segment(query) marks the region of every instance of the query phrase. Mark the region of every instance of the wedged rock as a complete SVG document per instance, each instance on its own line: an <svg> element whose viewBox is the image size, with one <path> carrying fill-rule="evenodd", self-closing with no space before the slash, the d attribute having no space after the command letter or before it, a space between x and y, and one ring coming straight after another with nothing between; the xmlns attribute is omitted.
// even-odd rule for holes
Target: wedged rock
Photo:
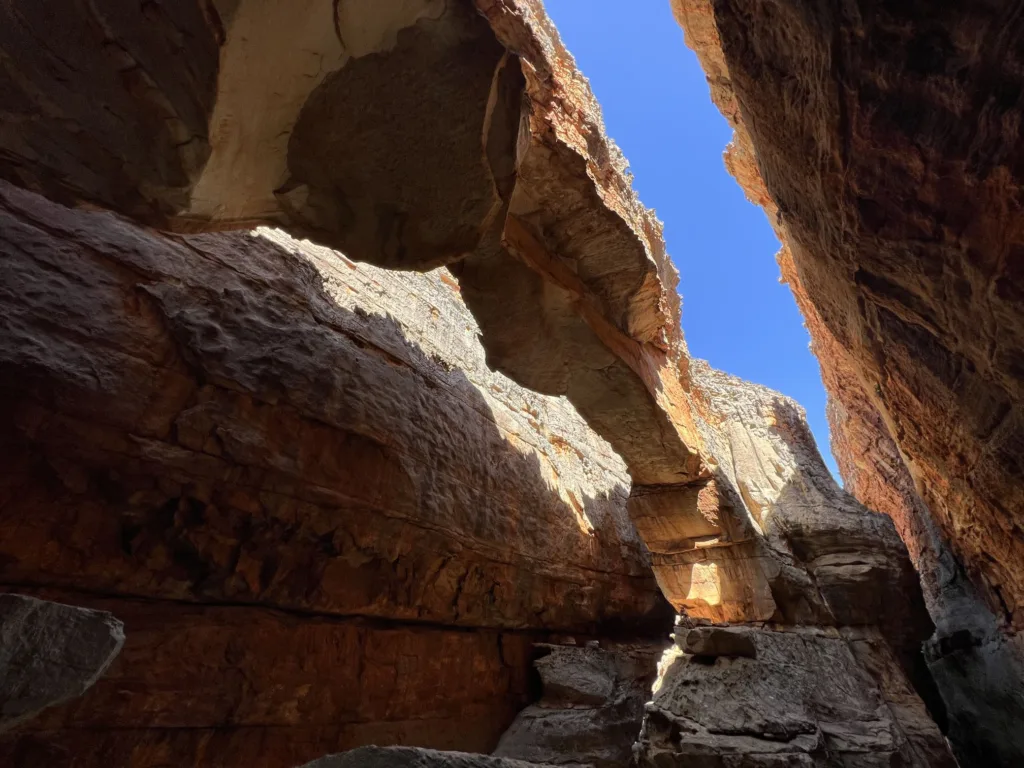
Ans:
<svg viewBox="0 0 1024 768"><path fill-rule="evenodd" d="M781 768L785 766L888 766L897 764L915 768L955 768L942 735L918 698L905 683L899 663L877 632L842 633L812 628L773 631L754 627L736 628L754 648L756 658L719 656L712 658L675 651L664 662L637 748L638 764L645 767L716 768Z"/></svg>
<svg viewBox="0 0 1024 768"><path fill-rule="evenodd" d="M42 710L81 695L103 675L120 651L125 640L123 623L109 613L65 605L14 594L0 594L0 731L6 730L36 715Z"/></svg>
<svg viewBox="0 0 1024 768"><path fill-rule="evenodd" d="M415 748L366 746L341 754L325 756L306 764L300 768L545 768L539 764L483 755L454 752L446 752Z"/></svg>
<svg viewBox="0 0 1024 768"><path fill-rule="evenodd" d="M756 658L757 652L756 644L748 630L736 627L695 627L681 634L677 633L677 646L687 654L705 657Z"/></svg>
<svg viewBox="0 0 1024 768"><path fill-rule="evenodd" d="M15 492L3 508L5 571L30 584L77 586L180 602L222 603L239 627L239 605L280 609L334 623L317 640L327 656L351 636L374 651L351 617L429 624L439 642L453 641L449 626L480 643L463 669L511 667L507 631L597 630L661 617L642 547L621 514L624 492L664 594L690 617L872 632L875 624L905 669L930 629L912 567L890 521L860 506L834 486L793 403L690 364L680 329L676 276L665 254L659 224L639 203L591 93L536 0L146 4L121 11L86 4L63 14L59 33L46 2L9 4L0 13L9 128L0 135L0 177L67 203L88 203L177 231L218 231L262 222L344 249L353 260L417 271L449 264L414 287L280 236L164 236L106 215L45 208L31 194L3 190L4 236L11 278L4 281L3 395L1 414ZM906 412L937 418L948 401L936 381L956 390L968 447L963 463L979 470L953 473L964 485L1011 473L1020 430L995 388L987 387L990 363L930 342L951 324L914 297L950 295L962 307L991 283L1012 293L1014 282L928 277L925 239L866 239L859 225L879 236L886 224L871 168L802 183L845 152L828 142L850 116L829 114L843 99L790 91L789 67L824 78L845 60L823 48L843 36L820 34L832 21L798 3L705 3L696 19L717 100L739 127L742 111L761 107L757 126L766 136L739 131L733 168L745 162L764 199L783 196L801 247L826 246L817 259L796 253L811 296L850 279L861 295L828 296L830 329L878 360L894 342L897 379L871 381L891 404L913 400L915 391L930 407ZM77 728L82 711L39 736L43 753L62 741L98 738L110 763L137 744L187 762L201 753L244 763L250 754L229 748L275 717L318 711L317 743L361 744L346 726L366 726L326 685L281 693L294 708L267 706L275 685L239 685L231 699L255 703L237 714L231 707L186 722L192 711L147 705L128 712L138 732L114 738ZM579 682L551 670L555 692L589 708L558 715L585 732L602 708L617 702L617 681L591 664ZM435 708L431 738L469 737L429 675L418 676L403 707L422 695ZM549 431L566 397L626 464L621 466L580 424L578 432ZM511 670L479 711L502 713L522 696ZM752 169L755 138L786 145L763 160L773 183L770 195ZM405 680L390 657L366 675L371 691ZM912 251L922 269L892 274L867 262ZM857 663L900 686L906 674L873 653ZM1017 338L987 345L1009 378ZM812 43L793 55L773 11ZM376 316L407 297L418 313L395 322ZM746 81L732 91L729 51L744 53ZM910 447L932 449L911 418L899 419ZM749 88L761 69L784 98L766 98ZM303 623L273 627L297 646L309 641ZM695 655L693 666L766 660ZM408 329L432 329L447 341L432 348ZM459 309L432 299L461 291ZM220 630L210 643L240 654ZM821 741L791 753L815 760ZM771 119L778 105L812 105ZM1014 504L1016 485L993 483ZM381 726L405 733L390 711ZM825 121L808 135L804 115ZM483 348L460 345L480 332ZM938 487L944 475L917 472ZM885 754L883 739L864 754Z"/></svg>
<svg viewBox="0 0 1024 768"><path fill-rule="evenodd" d="M692 568L676 632L678 649L666 655L637 750L641 766L664 767L885 765L955 766L942 735L924 701L935 707L934 684L922 667L921 644L933 630L911 560L890 518L866 508L837 486L821 459L799 406L777 393L714 370L701 361L691 361L690 382L696 422L707 447L719 497L719 532L702 537L678 537L674 565Z"/></svg>
<svg viewBox="0 0 1024 768"><path fill-rule="evenodd" d="M523 710L503 736L494 752L498 756L554 765L611 768L627 765L644 716L644 704L648 700L661 648L653 645L600 648L594 643L584 647L556 645L538 646L546 654L534 663L543 683L543 694L539 701Z"/></svg>

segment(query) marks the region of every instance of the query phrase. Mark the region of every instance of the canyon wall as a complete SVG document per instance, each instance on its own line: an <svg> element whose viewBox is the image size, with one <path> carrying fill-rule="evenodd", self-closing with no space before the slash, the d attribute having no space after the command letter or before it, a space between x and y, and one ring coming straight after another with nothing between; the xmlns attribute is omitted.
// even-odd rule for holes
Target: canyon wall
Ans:
<svg viewBox="0 0 1024 768"><path fill-rule="evenodd" d="M964 765L1013 765L1024 759L1019 735L1024 718L1022 649L1024 535L1022 370L1024 355L1020 317L1019 201L1021 84L1017 73L1021 37L1014 4L870 3L831 9L810 2L765 0L750 3L673 0L676 14L708 77L712 98L736 130L725 163L753 202L763 206L784 245L778 261L806 319L829 395L834 447L847 488L869 506L893 517L914 558L938 632L929 648L930 664L949 710L951 738Z"/></svg>
<svg viewBox="0 0 1024 768"><path fill-rule="evenodd" d="M694 513L699 487L711 483L685 396L686 349L681 330L677 273L666 255L660 225L635 195L621 153L606 136L594 96L537 0L428 0L334 3L327 0L158 3L74 7L61 16L71 33L50 35L51 2L0 9L0 50L11 65L0 73L0 87L9 95L9 130L0 134L0 178L61 203L112 209L142 224L180 232L213 232L269 224L342 251L354 261L415 271L448 264L479 327L488 364L528 389L565 397L627 463L640 516L652 523ZM655 565L662 589L678 604L673 585L685 579L668 556Z"/></svg>
<svg viewBox="0 0 1024 768"><path fill-rule="evenodd" d="M902 765L932 768L955 765L936 721L944 722L944 710L921 658L920 645L932 630L910 558L890 518L866 508L837 486L820 457L799 405L778 393L714 370L701 361L691 361L689 380L697 422L723 489L729 487L734 520L745 521L745 537L734 536L734 543L706 542L693 553L694 571L690 601L676 628L676 651L665 656L638 746L639 764L646 767L724 765L761 766Z"/></svg>
<svg viewBox="0 0 1024 768"><path fill-rule="evenodd" d="M0 582L19 591L113 611L126 622L127 647L85 698L49 712L0 741L0 754L17 765L290 764L369 742L486 752L534 697L530 667L536 642L664 636L672 607L684 614L636 755L650 764L826 765L837 754L846 764L950 765L937 724L943 713L920 662L920 643L934 631L909 557L892 521L845 495L828 476L795 403L689 360L680 325L680 300L657 220L635 197L620 153L604 134L597 102L536 0L211 2L75 6L51 35L52 5L12 3L0 10L1 87L10 99L8 129L0 133L2 455L6 464L0 506ZM740 131L731 167L761 185L721 47L705 56ZM567 722L636 724L636 679L618 671L605 699L624 711L569 712ZM552 715L525 709L498 749L506 757L555 754L529 732ZM714 42L720 33L709 5L694 27ZM764 698L787 703L763 716Z"/></svg>
<svg viewBox="0 0 1024 768"><path fill-rule="evenodd" d="M4 485L0 503L0 574L4 588L111 611L125 622L125 651L88 694L3 736L0 753L12 765L293 764L362 743L397 743L487 751L532 695L529 679L533 643L563 634L664 636L672 621L626 509L630 483L624 464L563 399L538 395L487 369L476 326L451 275L384 272L275 232L166 238L110 214L72 211L6 186L0 196L3 259L0 264Z"/></svg>

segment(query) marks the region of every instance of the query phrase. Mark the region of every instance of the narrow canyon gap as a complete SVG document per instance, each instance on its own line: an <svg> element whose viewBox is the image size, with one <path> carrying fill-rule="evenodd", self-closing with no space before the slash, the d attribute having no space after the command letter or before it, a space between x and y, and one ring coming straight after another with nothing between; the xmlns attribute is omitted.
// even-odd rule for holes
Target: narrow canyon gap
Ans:
<svg viewBox="0 0 1024 768"><path fill-rule="evenodd" d="M0 576L5 590L112 614L124 623L124 647L83 695L3 732L0 753L12 765L292 765L363 745L384 747L321 759L319 765L577 765L942 766L963 765L1012 765L1019 760L1020 462L1018 266L1014 256L1019 87L1011 77L1020 36L1011 4L972 9L874 3L856 13L793 0L740 3L679 0L673 8L708 75L713 99L737 130L726 164L779 230L781 267L806 318L829 390L839 464L854 497L828 474L796 403L691 360L681 328L677 281L657 220L638 200L589 88L536 0L302 0L97 4L11 3L0 11L4 128L0 133L2 247Z"/></svg>

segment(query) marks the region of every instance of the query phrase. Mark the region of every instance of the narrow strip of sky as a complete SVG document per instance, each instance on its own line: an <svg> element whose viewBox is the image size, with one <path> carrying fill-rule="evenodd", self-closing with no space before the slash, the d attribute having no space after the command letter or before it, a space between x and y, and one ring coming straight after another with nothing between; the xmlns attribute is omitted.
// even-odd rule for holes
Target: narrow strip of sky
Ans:
<svg viewBox="0 0 1024 768"><path fill-rule="evenodd" d="M726 171L721 157L732 130L711 102L707 81L694 53L684 44L682 31L673 18L669 0L546 0L547 9L602 106L607 131L628 158L640 198L664 221L668 249L681 274L680 290L683 296L683 325L692 354L720 369L779 391L804 405L810 426L828 466L838 476L829 445L824 391L817 362L809 350L809 337L788 287L780 284L774 256L780 246L762 210L748 202L734 179Z"/></svg>

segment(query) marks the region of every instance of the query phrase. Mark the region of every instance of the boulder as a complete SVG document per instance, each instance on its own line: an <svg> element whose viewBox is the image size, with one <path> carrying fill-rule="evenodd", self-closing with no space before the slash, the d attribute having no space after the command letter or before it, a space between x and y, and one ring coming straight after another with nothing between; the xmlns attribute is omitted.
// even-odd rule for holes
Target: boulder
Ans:
<svg viewBox="0 0 1024 768"><path fill-rule="evenodd" d="M123 624L111 614L37 599L18 594L0 594L0 731L8 729L36 715L41 711L81 695L103 675L121 650L125 640Z"/></svg>

